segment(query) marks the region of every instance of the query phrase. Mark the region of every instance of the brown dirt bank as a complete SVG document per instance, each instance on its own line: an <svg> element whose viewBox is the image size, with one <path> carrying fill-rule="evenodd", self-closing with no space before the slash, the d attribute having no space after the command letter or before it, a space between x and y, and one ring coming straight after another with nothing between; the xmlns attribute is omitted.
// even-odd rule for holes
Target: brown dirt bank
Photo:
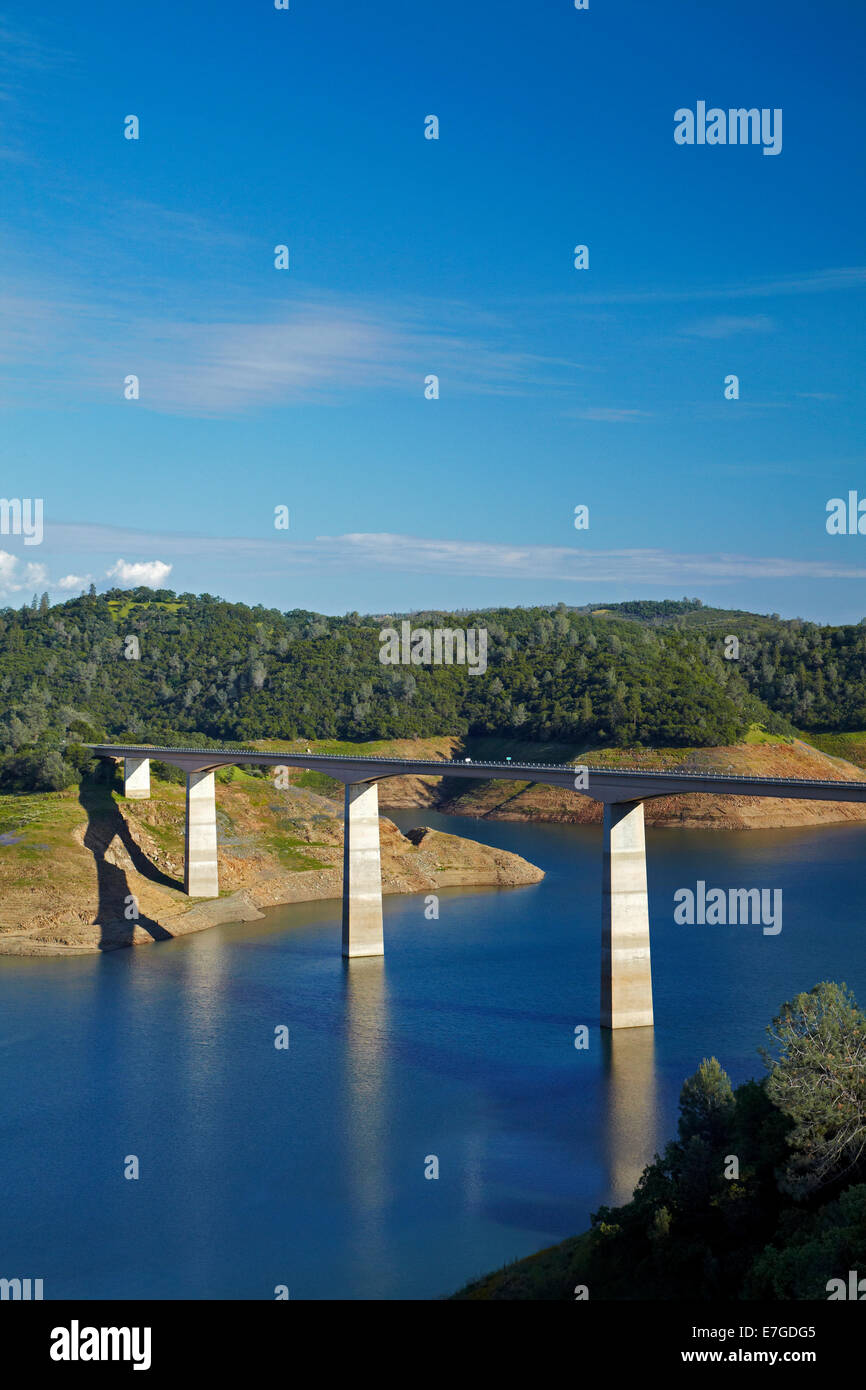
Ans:
<svg viewBox="0 0 866 1390"><path fill-rule="evenodd" d="M154 781L152 800L127 802L104 786L25 800L38 811L38 829L25 822L16 843L0 845L0 954L59 955L115 949L188 934L219 923L254 920L264 908L287 903L340 898L342 886L342 824L331 800L301 788L278 792L268 780L237 772L217 787L221 898L191 904L183 892L183 787ZM422 827L404 836L391 820L380 819L383 892L388 893L425 893L456 886L508 886L536 883L544 873L520 856ZM134 898L139 917L126 919Z"/></svg>
<svg viewBox="0 0 866 1390"><path fill-rule="evenodd" d="M578 761L600 766L643 765L653 769L667 767L682 770L730 771L739 775L815 778L829 780L864 780L863 770L842 759L834 758L799 739L788 742L747 744L691 750L661 750L651 753L630 754L628 750L587 750ZM428 778L416 804L409 799L412 779L401 779L400 800L392 800L387 780L379 788L383 805L428 805L431 791L436 794L435 808L447 814L502 820L577 823L601 823L602 804L572 792L535 783L496 781L471 782L441 779L437 789ZM655 799L644 803L647 824L684 828L765 829L866 821L866 804L805 801L705 794Z"/></svg>

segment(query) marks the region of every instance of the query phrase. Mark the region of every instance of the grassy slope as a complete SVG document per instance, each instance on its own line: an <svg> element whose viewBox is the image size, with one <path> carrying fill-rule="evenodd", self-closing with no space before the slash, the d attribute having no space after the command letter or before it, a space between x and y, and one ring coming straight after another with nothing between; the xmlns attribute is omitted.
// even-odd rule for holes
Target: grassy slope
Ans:
<svg viewBox="0 0 866 1390"><path fill-rule="evenodd" d="M584 1272L589 1233L585 1233L548 1248L471 1282L451 1297L455 1300L516 1300L555 1301L574 1298L575 1287L586 1283Z"/></svg>
<svg viewBox="0 0 866 1390"><path fill-rule="evenodd" d="M114 882L137 895L144 913L186 910L190 903L182 889L184 785L153 779L151 801L127 801L116 788L94 782L65 792L0 796L0 834L13 842L0 844L0 931L17 932L36 916L53 913L68 914L75 903L80 914L91 921L99 903L105 910ZM232 892L243 875L243 861L254 857L269 860L279 869L293 873L323 868L323 861L316 853L317 838L308 817L299 820L291 799L275 806L274 786L266 780L237 769L219 773L218 807L223 893ZM123 839L123 820L134 827L145 858L113 874ZM147 873L144 860L151 859L154 873ZM122 896L113 907L122 916Z"/></svg>
<svg viewBox="0 0 866 1390"><path fill-rule="evenodd" d="M840 758L860 768L866 769L866 732L850 732L846 733L828 733L803 735L807 740L822 751L833 757Z"/></svg>

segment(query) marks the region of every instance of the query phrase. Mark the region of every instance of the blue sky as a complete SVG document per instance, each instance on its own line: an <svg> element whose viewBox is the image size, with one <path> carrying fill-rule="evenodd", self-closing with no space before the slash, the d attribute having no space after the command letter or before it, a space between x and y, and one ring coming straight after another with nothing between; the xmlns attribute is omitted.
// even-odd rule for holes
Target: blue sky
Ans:
<svg viewBox="0 0 866 1390"><path fill-rule="evenodd" d="M287 13L264 1L132 5L0 5L0 162L3 178L0 427L3 433L2 496L44 498L45 541L0 535L0 603L146 579L253 603L336 612L699 595L707 602L843 622L866 615L866 536L828 536L827 500L866 488L863 445L864 193L866 11L859 2L706 4L595 0L582 12L569 0L441 0L434 6L293 0ZM774 157L753 146L677 146L673 112L697 104L783 109L783 149ZM124 377L140 376L140 400L123 400ZM575 244L589 245L590 269L573 269ZM290 270L274 269L274 246L290 246ZM440 399L424 400L424 377L440 376ZM290 530L274 530L274 507L290 507ZM123 139L126 115L140 117L140 140ZM574 507L589 505L590 529L574 530ZM740 400L724 400L724 378L739 376ZM440 140L424 140L427 115L440 118Z"/></svg>

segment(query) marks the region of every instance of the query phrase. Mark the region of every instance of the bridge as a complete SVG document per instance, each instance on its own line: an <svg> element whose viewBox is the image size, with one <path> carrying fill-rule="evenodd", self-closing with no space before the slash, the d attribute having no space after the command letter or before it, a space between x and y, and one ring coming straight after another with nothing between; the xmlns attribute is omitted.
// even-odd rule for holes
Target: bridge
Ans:
<svg viewBox="0 0 866 1390"><path fill-rule="evenodd" d="M696 793L866 803L866 782L756 777L697 772L675 772L528 763L405 759L222 748L197 748L89 744L95 756L123 763L125 796L135 799L150 797L150 759L177 766L186 773L184 887L191 897L217 897L219 892L214 771L225 766L274 766L319 771L344 784L344 860L342 914L342 953L347 958L384 955L379 826L378 783L390 777L429 775L476 779L503 779L543 783L568 789L603 803L603 848L601 1024L611 1029L653 1025L650 941L643 802L659 797Z"/></svg>

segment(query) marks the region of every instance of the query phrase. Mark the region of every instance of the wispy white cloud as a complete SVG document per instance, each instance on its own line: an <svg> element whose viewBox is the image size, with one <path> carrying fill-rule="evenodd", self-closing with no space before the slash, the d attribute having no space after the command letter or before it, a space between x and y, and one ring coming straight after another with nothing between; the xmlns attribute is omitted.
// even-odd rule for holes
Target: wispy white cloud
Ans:
<svg viewBox="0 0 866 1390"><path fill-rule="evenodd" d="M25 115L26 98L30 96L35 80L49 75L69 58L56 46L54 31L50 42L46 42L35 33L10 22L6 16L0 16L0 101L3 111L3 134L0 146L0 159L8 163L29 164L34 162L25 144L32 125L32 118ZM45 26L48 21L38 15L34 17Z"/></svg>
<svg viewBox="0 0 866 1390"><path fill-rule="evenodd" d="M766 333L774 331L775 323L769 316L761 314L748 316L721 315L699 321L693 324L683 327L680 331L683 336L710 339L722 339L752 333Z"/></svg>
<svg viewBox="0 0 866 1390"><path fill-rule="evenodd" d="M635 423L643 419L652 417L652 412L633 408L624 408L593 407L566 411L562 413L571 418L578 418L596 422L619 423Z"/></svg>
<svg viewBox="0 0 866 1390"><path fill-rule="evenodd" d="M34 73L51 71L65 57L53 42L49 44L36 37L35 33L13 24L5 17L0 17L0 62L2 66L2 78L0 82L0 99L10 100L29 87L31 78Z"/></svg>
<svg viewBox="0 0 866 1390"><path fill-rule="evenodd" d="M692 302L714 299L743 299L862 290L866 288L866 266L821 269L783 278L740 284L719 284L704 286L684 286L678 289L661 287L645 291L597 292L570 296L568 301L591 305L629 305Z"/></svg>
<svg viewBox="0 0 866 1390"><path fill-rule="evenodd" d="M605 581L665 585L686 583L705 584L771 579L856 580L866 579L866 564L839 560L812 560L796 556L757 556L731 552L681 553L659 548L590 549L585 546L509 545L489 542L440 539L390 533L351 533L304 540L214 537L138 531L87 524L65 523L51 526L51 544L91 556L125 550L158 552L173 560L194 562L202 587L243 575L276 576L308 571L317 574L331 572L404 573L535 581L543 580L592 585Z"/></svg>
<svg viewBox="0 0 866 1390"><path fill-rule="evenodd" d="M423 390L427 374L439 375L443 394L477 393L519 395L542 387L572 389L580 364L522 350L517 328L510 339L484 322L476 323L469 309L458 325L451 305L441 320L432 306L385 310L364 301L309 294L275 316L272 301L254 318L249 307L223 319L206 312L193 317L154 319L148 306L62 294L56 298L32 285L29 290L0 302L0 360L8 364L7 403L20 403L29 379L42 396L48 376L75 397L122 402L124 378L131 373L139 378L140 398L133 408L210 417L239 414L256 408L345 398L353 390Z"/></svg>
<svg viewBox="0 0 866 1390"><path fill-rule="evenodd" d="M389 534L352 534L336 538L318 538L321 544L333 543L346 548L354 563L419 572L441 571L483 577L514 577L582 582L619 581L674 583L688 579L709 584L739 579L808 577L813 578L866 578L866 567L782 557L758 557L735 554L683 554L660 549L629 548L617 550L595 550L548 546L514 547L482 542L455 542Z"/></svg>
<svg viewBox="0 0 866 1390"><path fill-rule="evenodd" d="M118 202L113 211L111 226L112 233L127 242L134 240L160 241L176 243L188 242L196 252L212 254L215 248L240 247L250 244L251 238L199 213L171 207L145 199L128 198Z"/></svg>

